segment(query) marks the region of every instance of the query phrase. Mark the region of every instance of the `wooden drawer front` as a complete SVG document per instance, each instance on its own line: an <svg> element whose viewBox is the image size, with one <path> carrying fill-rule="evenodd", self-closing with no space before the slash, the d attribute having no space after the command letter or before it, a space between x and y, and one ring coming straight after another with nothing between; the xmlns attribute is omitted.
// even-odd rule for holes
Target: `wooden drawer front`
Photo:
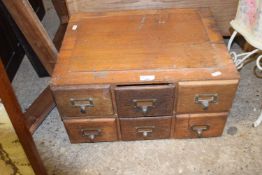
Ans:
<svg viewBox="0 0 262 175"><path fill-rule="evenodd" d="M232 103L238 84L238 80L221 80L217 81L202 81L180 82L179 84L178 91L177 112L178 113L187 113L210 112L225 112L230 110Z"/></svg>
<svg viewBox="0 0 262 175"><path fill-rule="evenodd" d="M92 142L113 141L118 140L117 133L116 119L110 118L102 118L100 119L80 119L64 120L64 124L65 126L70 139L71 143Z"/></svg>
<svg viewBox="0 0 262 175"><path fill-rule="evenodd" d="M131 117L152 116L165 116L173 114L174 96L174 85L148 85L150 86L144 85L146 86L128 86L118 87L115 89L117 108L119 118L120 117Z"/></svg>
<svg viewBox="0 0 262 175"><path fill-rule="evenodd" d="M161 139L170 138L171 117L148 117L146 118L130 118L120 119L120 124L122 136L122 140L140 140Z"/></svg>
<svg viewBox="0 0 262 175"><path fill-rule="evenodd" d="M54 94L58 109L62 117L74 117L97 116L108 116L113 115L113 111L110 91L109 86L77 86L73 87L69 87L61 88L54 90Z"/></svg>
<svg viewBox="0 0 262 175"><path fill-rule="evenodd" d="M210 113L208 114L185 114L177 115L176 118L174 136L176 138L193 138L210 137L214 137L222 135L223 131L226 121L228 113Z"/></svg>

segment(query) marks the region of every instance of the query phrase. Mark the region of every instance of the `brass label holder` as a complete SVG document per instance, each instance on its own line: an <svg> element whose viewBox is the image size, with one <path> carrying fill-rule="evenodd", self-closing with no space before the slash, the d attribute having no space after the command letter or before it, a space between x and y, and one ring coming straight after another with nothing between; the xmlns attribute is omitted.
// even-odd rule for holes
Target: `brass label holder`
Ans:
<svg viewBox="0 0 262 175"><path fill-rule="evenodd" d="M87 129L81 129L82 136L84 137L88 137L90 140L90 142L94 142L94 140L96 137L101 135L101 129L97 129L95 128L93 129L89 128Z"/></svg>
<svg viewBox="0 0 262 175"><path fill-rule="evenodd" d="M208 125L193 125L191 128L192 131L196 133L199 138L202 137L203 132L209 130L210 126Z"/></svg>
<svg viewBox="0 0 262 175"><path fill-rule="evenodd" d="M156 107L155 106L157 99L135 99L133 100L134 106L135 108L139 108L142 112L144 114L145 114L149 111L149 107L150 108Z"/></svg>
<svg viewBox="0 0 262 175"><path fill-rule="evenodd" d="M136 127L136 132L138 133L142 133L143 137L147 137L151 135L152 134L154 129L155 129L155 126L143 126L139 127Z"/></svg>
<svg viewBox="0 0 262 175"><path fill-rule="evenodd" d="M216 93L212 94L196 94L194 99L195 103L201 105L203 110L208 110L208 109L211 103L212 104L217 104L218 102L218 94Z"/></svg>
<svg viewBox="0 0 262 175"><path fill-rule="evenodd" d="M80 108L80 112L82 113L86 113L86 108L90 107L94 107L95 106L93 102L93 98L77 99L71 98L70 101L72 106Z"/></svg>

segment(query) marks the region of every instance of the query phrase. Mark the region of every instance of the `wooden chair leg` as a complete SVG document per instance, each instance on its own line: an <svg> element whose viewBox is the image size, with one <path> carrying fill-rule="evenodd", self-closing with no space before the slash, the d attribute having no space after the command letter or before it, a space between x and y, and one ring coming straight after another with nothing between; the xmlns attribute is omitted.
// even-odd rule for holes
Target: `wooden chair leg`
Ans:
<svg viewBox="0 0 262 175"><path fill-rule="evenodd" d="M36 174L43 175L47 175L47 173L45 169L42 161L40 157L33 139L31 134L27 128L25 120L24 115L21 110L20 106L13 91L11 84L8 78L1 61L0 62L0 83L1 81L0 90L0 98L7 112L21 144L35 173Z"/></svg>
<svg viewBox="0 0 262 175"><path fill-rule="evenodd" d="M59 50L60 50L64 36L64 35L66 31L67 25L69 24L65 23L64 24L60 24L60 25L57 31L53 40L54 43L58 51Z"/></svg>
<svg viewBox="0 0 262 175"><path fill-rule="evenodd" d="M57 50L54 45L47 32L38 18L32 8L28 0L16 0L18 1L10 0L2 0L2 1L18 26L33 49L38 56L43 65L49 74L50 75L52 75L53 69L56 62L57 56Z"/></svg>
<svg viewBox="0 0 262 175"><path fill-rule="evenodd" d="M39 127L46 117L55 106L55 102L54 102L50 88L49 89L49 85L38 97L33 103L26 111L24 114L25 114L26 124L30 132L33 134L36 130Z"/></svg>
<svg viewBox="0 0 262 175"><path fill-rule="evenodd" d="M17 0L19 1L2 0L8 11L24 35L27 40L30 44L35 52L38 56L43 65L49 74L50 75L52 74L54 66L56 62L57 54L57 50L55 46L41 23L34 12L29 3L28 0ZM42 122L50 111L54 108L55 104L52 97L49 87L47 87L33 103L25 113L26 124L29 129L32 134Z"/></svg>
<svg viewBox="0 0 262 175"><path fill-rule="evenodd" d="M60 20L61 25L62 24L64 24L68 23L69 19L69 15L67 7L66 0L52 0L53 5Z"/></svg>
<svg viewBox="0 0 262 175"><path fill-rule="evenodd" d="M66 0L52 0L53 5L60 20L60 25L53 40L54 43L58 51L60 49L64 35L66 31L67 26L69 19L69 15L66 3Z"/></svg>

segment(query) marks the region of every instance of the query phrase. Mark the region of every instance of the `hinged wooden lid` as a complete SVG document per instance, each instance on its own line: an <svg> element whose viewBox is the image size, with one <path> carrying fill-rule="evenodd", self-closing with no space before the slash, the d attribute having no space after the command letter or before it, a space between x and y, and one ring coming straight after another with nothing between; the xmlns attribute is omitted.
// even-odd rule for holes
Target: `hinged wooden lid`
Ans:
<svg viewBox="0 0 262 175"><path fill-rule="evenodd" d="M58 62L56 66L52 81L53 85L83 84L106 83L116 83L144 81L139 78L142 75L153 75L155 78L151 81L170 81L188 79L217 79L211 73L217 71L221 72L220 79L231 79L238 78L238 74L234 67L225 47L222 38L216 29L208 9L167 9L165 10L146 10L117 12L76 14L71 17L59 56ZM196 75L190 76L194 71Z"/></svg>

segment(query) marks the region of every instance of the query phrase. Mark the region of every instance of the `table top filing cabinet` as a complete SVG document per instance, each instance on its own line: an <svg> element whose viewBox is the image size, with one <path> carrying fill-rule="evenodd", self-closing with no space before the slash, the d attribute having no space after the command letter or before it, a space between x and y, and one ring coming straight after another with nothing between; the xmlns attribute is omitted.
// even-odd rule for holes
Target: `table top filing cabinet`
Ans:
<svg viewBox="0 0 262 175"><path fill-rule="evenodd" d="M227 51L222 38L217 29L211 14L207 8L198 9L177 9L141 10L95 13L79 13L71 16L51 82L51 87L57 106L71 143L113 141L147 140L154 139L216 137L222 134L235 94L239 80L239 75Z"/></svg>

